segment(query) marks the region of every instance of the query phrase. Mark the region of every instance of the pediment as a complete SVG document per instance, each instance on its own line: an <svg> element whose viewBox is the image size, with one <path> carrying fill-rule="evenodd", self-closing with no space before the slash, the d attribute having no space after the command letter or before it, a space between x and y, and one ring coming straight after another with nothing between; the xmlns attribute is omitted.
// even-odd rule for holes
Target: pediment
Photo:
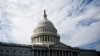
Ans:
<svg viewBox="0 0 100 56"><path fill-rule="evenodd" d="M71 47L60 42L61 43L56 43L56 44L49 46L51 47L62 48L71 48Z"/></svg>

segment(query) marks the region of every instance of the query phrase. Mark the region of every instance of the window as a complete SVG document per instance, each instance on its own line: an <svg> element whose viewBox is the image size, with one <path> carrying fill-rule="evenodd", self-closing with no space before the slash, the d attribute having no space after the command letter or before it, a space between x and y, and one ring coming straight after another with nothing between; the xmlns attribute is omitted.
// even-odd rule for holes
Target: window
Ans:
<svg viewBox="0 0 100 56"><path fill-rule="evenodd" d="M45 41L47 41L47 36L45 36Z"/></svg>
<svg viewBox="0 0 100 56"><path fill-rule="evenodd" d="M48 35L48 41L50 41L50 37Z"/></svg>
<svg viewBox="0 0 100 56"><path fill-rule="evenodd" d="M26 54L28 53L26 52L25 52Z"/></svg>
<svg viewBox="0 0 100 56"><path fill-rule="evenodd" d="M20 54L19 56L21 56Z"/></svg>
<svg viewBox="0 0 100 56"><path fill-rule="evenodd" d="M49 34L47 37L47 41L49 41Z"/></svg>
<svg viewBox="0 0 100 56"><path fill-rule="evenodd" d="M22 53L22 51L19 52Z"/></svg>
<svg viewBox="0 0 100 56"><path fill-rule="evenodd" d="M44 33L44 28L43 31Z"/></svg>
<svg viewBox="0 0 100 56"><path fill-rule="evenodd" d="M15 50L12 52L15 53Z"/></svg>
<svg viewBox="0 0 100 56"><path fill-rule="evenodd" d="M3 50L0 51L3 52Z"/></svg>
<svg viewBox="0 0 100 56"><path fill-rule="evenodd" d="M6 50L6 52L9 52L9 50Z"/></svg>
<svg viewBox="0 0 100 56"><path fill-rule="evenodd" d="M0 56L3 56L1 53Z"/></svg>

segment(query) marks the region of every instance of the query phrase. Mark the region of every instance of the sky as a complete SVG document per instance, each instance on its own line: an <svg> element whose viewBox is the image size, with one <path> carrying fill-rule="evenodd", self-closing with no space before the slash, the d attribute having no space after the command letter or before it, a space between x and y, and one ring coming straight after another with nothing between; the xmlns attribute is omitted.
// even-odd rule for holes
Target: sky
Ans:
<svg viewBox="0 0 100 56"><path fill-rule="evenodd" d="M74 47L78 47L84 49L97 49L95 50L100 51L100 0L0 0L0 42L12 43L25 44L31 44L31 36L34 34L33 31L36 26L43 18L43 10L45 9L49 20L53 23L56 28L57 29L61 39L61 42L65 43L67 45Z"/></svg>

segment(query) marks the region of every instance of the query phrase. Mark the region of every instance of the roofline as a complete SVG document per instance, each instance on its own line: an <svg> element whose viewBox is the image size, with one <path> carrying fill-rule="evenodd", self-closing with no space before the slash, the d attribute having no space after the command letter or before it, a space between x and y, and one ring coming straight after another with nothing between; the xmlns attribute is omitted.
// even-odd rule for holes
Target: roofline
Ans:
<svg viewBox="0 0 100 56"><path fill-rule="evenodd" d="M16 47L20 47L31 48L32 46L32 45L20 44L10 43L0 42L0 46L5 46Z"/></svg>

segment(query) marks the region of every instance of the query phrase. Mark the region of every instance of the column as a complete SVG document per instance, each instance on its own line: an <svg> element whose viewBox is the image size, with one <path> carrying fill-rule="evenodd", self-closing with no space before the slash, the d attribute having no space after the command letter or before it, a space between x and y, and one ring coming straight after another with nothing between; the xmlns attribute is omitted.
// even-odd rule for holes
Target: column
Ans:
<svg viewBox="0 0 100 56"><path fill-rule="evenodd" d="M40 50L36 51L38 52L38 56L40 56L39 53L40 55Z"/></svg>
<svg viewBox="0 0 100 56"><path fill-rule="evenodd" d="M70 50L69 55L71 56L71 52Z"/></svg>
<svg viewBox="0 0 100 56"><path fill-rule="evenodd" d="M35 37L33 40L35 44Z"/></svg>
<svg viewBox="0 0 100 56"><path fill-rule="evenodd" d="M45 56L45 50L43 51L44 55Z"/></svg>
<svg viewBox="0 0 100 56"><path fill-rule="evenodd" d="M78 51L76 55L79 56L79 52Z"/></svg>
<svg viewBox="0 0 100 56"><path fill-rule="evenodd" d="M75 56L78 56L78 54L79 53L75 52Z"/></svg>
<svg viewBox="0 0 100 56"><path fill-rule="evenodd" d="M37 56L39 56L39 52L38 51L40 50L37 50Z"/></svg>
<svg viewBox="0 0 100 56"><path fill-rule="evenodd" d="M68 56L66 54L66 51L64 51L64 56Z"/></svg>
<svg viewBox="0 0 100 56"><path fill-rule="evenodd" d="M75 51L73 56L77 56L77 51L76 53Z"/></svg>
<svg viewBox="0 0 100 56"><path fill-rule="evenodd" d="M50 56L50 50L48 50L48 56Z"/></svg>
<svg viewBox="0 0 100 56"><path fill-rule="evenodd" d="M68 56L68 51L66 51L66 56Z"/></svg>
<svg viewBox="0 0 100 56"><path fill-rule="evenodd" d="M39 56L41 56L41 49L39 52Z"/></svg>
<svg viewBox="0 0 100 56"><path fill-rule="evenodd" d="M50 56L52 56L52 50L50 50Z"/></svg>
<svg viewBox="0 0 100 56"><path fill-rule="evenodd" d="M63 49L61 52L61 56L63 56Z"/></svg>
<svg viewBox="0 0 100 56"><path fill-rule="evenodd" d="M56 55L58 56L58 50L56 50Z"/></svg>
<svg viewBox="0 0 100 56"><path fill-rule="evenodd" d="M43 56L42 50L40 50L40 56Z"/></svg>
<svg viewBox="0 0 100 56"><path fill-rule="evenodd" d="M70 56L69 50L68 52L68 56Z"/></svg>
<svg viewBox="0 0 100 56"><path fill-rule="evenodd" d="M71 56L73 56L73 52L71 52Z"/></svg>
<svg viewBox="0 0 100 56"><path fill-rule="evenodd" d="M39 42L39 37L37 35L37 42Z"/></svg>
<svg viewBox="0 0 100 56"><path fill-rule="evenodd" d="M52 43L52 38L53 38L51 34L51 41Z"/></svg>
<svg viewBox="0 0 100 56"><path fill-rule="evenodd" d="M52 36L49 36L49 43L51 40L50 41L51 37Z"/></svg>
<svg viewBox="0 0 100 56"><path fill-rule="evenodd" d="M42 50L42 56L44 56L44 50Z"/></svg>
<svg viewBox="0 0 100 56"><path fill-rule="evenodd" d="M73 52L73 56L75 56L75 52Z"/></svg>
<svg viewBox="0 0 100 56"><path fill-rule="evenodd" d="M36 50L36 56L38 56L38 50Z"/></svg>
<svg viewBox="0 0 100 56"><path fill-rule="evenodd" d="M53 36L53 42L55 42L55 38Z"/></svg>
<svg viewBox="0 0 100 56"><path fill-rule="evenodd" d="M45 34L44 36L44 42L45 40Z"/></svg>
<svg viewBox="0 0 100 56"><path fill-rule="evenodd" d="M55 50L55 56L57 56L57 50Z"/></svg>
<svg viewBox="0 0 100 56"><path fill-rule="evenodd" d="M37 42L37 35L35 38L35 42Z"/></svg>
<svg viewBox="0 0 100 56"><path fill-rule="evenodd" d="M48 34L47 36L47 43L48 41Z"/></svg>
<svg viewBox="0 0 100 56"><path fill-rule="evenodd" d="M71 56L71 50L69 53L70 55Z"/></svg>
<svg viewBox="0 0 100 56"><path fill-rule="evenodd" d="M34 50L33 55L34 56L36 56L36 50Z"/></svg>
<svg viewBox="0 0 100 56"><path fill-rule="evenodd" d="M34 49L31 50L33 50L32 55L32 56L36 56L34 54Z"/></svg>
<svg viewBox="0 0 100 56"><path fill-rule="evenodd" d="M41 36L39 36L40 38L40 43L41 41Z"/></svg>
<svg viewBox="0 0 100 56"><path fill-rule="evenodd" d="M59 56L61 56L60 49L59 51Z"/></svg>
<svg viewBox="0 0 100 56"><path fill-rule="evenodd" d="M51 50L52 55L50 56L53 56L53 50Z"/></svg>
<svg viewBox="0 0 100 56"><path fill-rule="evenodd" d="M50 42L52 37L53 36L50 36Z"/></svg>
<svg viewBox="0 0 100 56"><path fill-rule="evenodd" d="M41 56L44 56L43 50L41 50Z"/></svg>
<svg viewBox="0 0 100 56"><path fill-rule="evenodd" d="M38 42L40 42L40 37L38 35Z"/></svg>
<svg viewBox="0 0 100 56"><path fill-rule="evenodd" d="M43 41L44 43L44 35L42 35Z"/></svg>
<svg viewBox="0 0 100 56"><path fill-rule="evenodd" d="M42 43L43 41L43 34L41 37Z"/></svg>

